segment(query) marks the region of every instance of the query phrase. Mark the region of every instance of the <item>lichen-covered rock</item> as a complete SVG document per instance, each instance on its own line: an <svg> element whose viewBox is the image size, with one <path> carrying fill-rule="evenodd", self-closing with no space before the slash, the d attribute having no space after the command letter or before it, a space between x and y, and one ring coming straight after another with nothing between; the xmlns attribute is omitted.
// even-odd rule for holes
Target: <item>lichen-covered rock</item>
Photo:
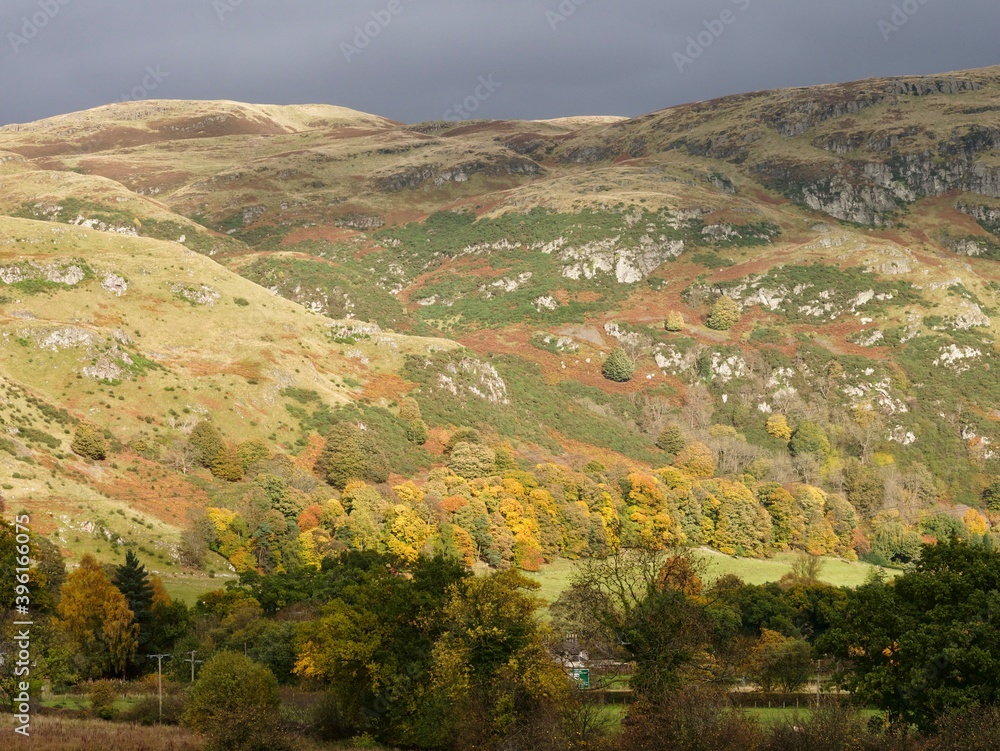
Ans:
<svg viewBox="0 0 1000 751"><path fill-rule="evenodd" d="M128 282L122 277L112 273L107 273L102 280L102 288L118 297L124 296L128 289Z"/></svg>
<svg viewBox="0 0 1000 751"><path fill-rule="evenodd" d="M207 285L201 285L197 286L181 284L173 284L172 289L174 294L194 304L203 305L211 307L215 305L221 297L221 294L213 288Z"/></svg>

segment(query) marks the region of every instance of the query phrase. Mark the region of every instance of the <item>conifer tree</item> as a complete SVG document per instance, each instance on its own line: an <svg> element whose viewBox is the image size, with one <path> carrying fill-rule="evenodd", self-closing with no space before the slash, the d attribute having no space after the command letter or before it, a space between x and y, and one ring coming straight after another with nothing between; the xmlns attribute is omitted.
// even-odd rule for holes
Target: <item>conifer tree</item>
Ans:
<svg viewBox="0 0 1000 751"><path fill-rule="evenodd" d="M635 363L623 349L616 349L607 357L602 367L602 374L609 380L620 383L624 383L629 381L633 378L635 371Z"/></svg>
<svg viewBox="0 0 1000 751"><path fill-rule="evenodd" d="M198 464L206 468L211 468L225 448L221 434L215 426L209 420L202 420L194 429L189 437L189 444L193 451L194 459Z"/></svg>
<svg viewBox="0 0 1000 751"><path fill-rule="evenodd" d="M152 607L154 590L145 567L132 550L127 550L125 563L116 568L112 581L114 585L125 597L128 607L134 613L133 620L139 627L138 645L141 652L147 643L151 633L152 619Z"/></svg>

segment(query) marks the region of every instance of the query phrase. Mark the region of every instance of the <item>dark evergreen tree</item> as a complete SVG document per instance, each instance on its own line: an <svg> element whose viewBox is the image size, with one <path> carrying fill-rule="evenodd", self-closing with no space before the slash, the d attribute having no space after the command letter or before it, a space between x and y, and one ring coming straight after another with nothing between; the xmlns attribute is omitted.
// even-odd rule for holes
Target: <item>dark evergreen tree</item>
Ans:
<svg viewBox="0 0 1000 751"><path fill-rule="evenodd" d="M192 450L195 461L201 466L211 468L225 450L225 446L221 435L217 428L209 420L202 420L194 429L189 437L189 444Z"/></svg>
<svg viewBox="0 0 1000 751"><path fill-rule="evenodd" d="M140 626L138 653L141 654L145 651L152 633L153 619L152 607L154 590L144 566L132 550L127 550L125 563L116 568L112 582L125 597L134 615L134 622Z"/></svg>
<svg viewBox="0 0 1000 751"><path fill-rule="evenodd" d="M669 454L678 454L686 446L687 442L680 427L675 422L667 425L657 439L656 443L657 447Z"/></svg>

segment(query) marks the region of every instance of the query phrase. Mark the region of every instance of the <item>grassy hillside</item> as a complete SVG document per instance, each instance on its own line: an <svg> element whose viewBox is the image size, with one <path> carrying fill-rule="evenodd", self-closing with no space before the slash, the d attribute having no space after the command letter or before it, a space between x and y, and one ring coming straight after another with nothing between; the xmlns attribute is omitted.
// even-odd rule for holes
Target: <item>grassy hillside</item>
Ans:
<svg viewBox="0 0 1000 751"><path fill-rule="evenodd" d="M967 530L1000 521L981 494L1000 474L996 329L1000 287L1000 138L993 122L1000 74L984 70L743 95L679 107L628 120L602 118L405 124L337 107L170 101L131 102L0 129L0 371L4 392L0 477L8 503L41 513L72 555L102 546L102 534L73 532L84 521L145 548L166 572L189 516L210 503L231 506L233 489L188 463L182 449L194 425L209 416L232 446L258 439L308 472L330 424L345 417L383 429L394 479L425 480L431 467L449 462L447 439L459 427L477 428L492 447L508 446L521 469L552 459L577 471L596 461L627 496L622 477L673 461L656 443L666 425L677 424L686 443L707 442L719 476L787 486L806 482L850 503L861 519L857 552L945 534L953 522ZM110 460L94 463L73 453L70 444L80 422L95 424L112 447ZM410 441L400 405L413 396L430 433L421 446ZM618 348L636 365L631 380L611 381L601 373L606 359ZM711 308L722 295L735 300L740 320L724 331L712 323ZM769 425L772 415L786 418L789 436ZM795 436L823 434L804 450Z"/></svg>

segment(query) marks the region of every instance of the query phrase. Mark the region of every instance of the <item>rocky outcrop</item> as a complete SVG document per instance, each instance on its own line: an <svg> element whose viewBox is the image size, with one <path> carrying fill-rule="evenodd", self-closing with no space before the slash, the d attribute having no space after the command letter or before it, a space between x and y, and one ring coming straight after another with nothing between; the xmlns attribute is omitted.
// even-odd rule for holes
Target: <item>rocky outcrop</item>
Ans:
<svg viewBox="0 0 1000 751"><path fill-rule="evenodd" d="M171 289L174 294L194 304L212 307L221 298L221 294L213 288L207 285L201 285L197 286L180 284L174 284Z"/></svg>
<svg viewBox="0 0 1000 751"><path fill-rule="evenodd" d="M369 231L379 229L385 225L385 220L381 216L361 214L349 214L336 220L336 226L343 228L355 229L361 231Z"/></svg>
<svg viewBox="0 0 1000 751"><path fill-rule="evenodd" d="M539 164L530 159L515 155L507 156L488 156L447 167L440 164L428 164L410 167L403 170L375 177L373 181L375 187L379 190L392 193L420 187L430 183L439 188L449 182L464 183L476 174L492 177L535 176L542 174L543 169Z"/></svg>

